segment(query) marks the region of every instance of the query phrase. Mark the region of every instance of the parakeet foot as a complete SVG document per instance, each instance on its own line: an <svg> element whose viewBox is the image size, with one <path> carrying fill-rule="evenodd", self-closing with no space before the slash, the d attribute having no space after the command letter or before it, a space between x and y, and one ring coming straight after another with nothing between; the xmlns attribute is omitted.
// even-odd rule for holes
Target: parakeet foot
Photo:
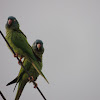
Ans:
<svg viewBox="0 0 100 100"><path fill-rule="evenodd" d="M36 87L38 86L36 82L35 82L33 77L32 75L30 80L30 77L28 78L29 82L33 82L34 80L35 83L35 84L34 88L38 88Z"/></svg>
<svg viewBox="0 0 100 100"><path fill-rule="evenodd" d="M28 78L29 82L33 82L34 80L33 76L32 75L30 79L30 77Z"/></svg>
<svg viewBox="0 0 100 100"><path fill-rule="evenodd" d="M38 86L36 82L35 83L34 89L35 88L39 87Z"/></svg>
<svg viewBox="0 0 100 100"><path fill-rule="evenodd" d="M21 60L23 57L20 57L19 61L18 62L19 65L21 65L21 62L23 64Z"/></svg>
<svg viewBox="0 0 100 100"><path fill-rule="evenodd" d="M16 53L15 52L14 57L18 57L18 54Z"/></svg>

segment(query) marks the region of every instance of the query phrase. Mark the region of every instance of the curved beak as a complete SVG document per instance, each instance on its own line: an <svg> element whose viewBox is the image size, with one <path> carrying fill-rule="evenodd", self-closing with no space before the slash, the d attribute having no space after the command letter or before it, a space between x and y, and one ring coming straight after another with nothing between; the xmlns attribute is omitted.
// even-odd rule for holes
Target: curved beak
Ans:
<svg viewBox="0 0 100 100"><path fill-rule="evenodd" d="M41 45L42 44L37 44L38 51L40 49Z"/></svg>
<svg viewBox="0 0 100 100"><path fill-rule="evenodd" d="M11 25L12 21L10 18L8 21L8 25Z"/></svg>

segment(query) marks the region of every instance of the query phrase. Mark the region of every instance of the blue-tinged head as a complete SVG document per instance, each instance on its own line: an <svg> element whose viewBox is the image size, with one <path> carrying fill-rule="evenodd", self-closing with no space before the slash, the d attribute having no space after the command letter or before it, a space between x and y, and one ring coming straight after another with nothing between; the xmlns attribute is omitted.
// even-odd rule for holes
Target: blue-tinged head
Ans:
<svg viewBox="0 0 100 100"><path fill-rule="evenodd" d="M40 40L38 39L33 43L32 48L34 51L43 53L44 51L43 42Z"/></svg>
<svg viewBox="0 0 100 100"><path fill-rule="evenodd" d="M8 29L19 29L19 24L16 18L12 16L9 16L7 20L6 26L4 26Z"/></svg>

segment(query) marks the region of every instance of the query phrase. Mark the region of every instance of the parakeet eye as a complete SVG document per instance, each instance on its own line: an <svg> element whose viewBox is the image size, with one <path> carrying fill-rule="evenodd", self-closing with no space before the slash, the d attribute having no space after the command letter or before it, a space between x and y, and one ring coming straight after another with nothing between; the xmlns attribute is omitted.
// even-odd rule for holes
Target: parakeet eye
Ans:
<svg viewBox="0 0 100 100"><path fill-rule="evenodd" d="M13 20L16 21L16 19Z"/></svg>

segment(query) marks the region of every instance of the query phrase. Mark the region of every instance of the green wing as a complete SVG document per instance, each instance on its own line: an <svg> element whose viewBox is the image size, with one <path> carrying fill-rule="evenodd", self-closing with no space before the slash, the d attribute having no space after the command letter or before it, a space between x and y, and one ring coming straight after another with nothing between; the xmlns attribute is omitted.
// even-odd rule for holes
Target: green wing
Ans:
<svg viewBox="0 0 100 100"><path fill-rule="evenodd" d="M36 60L34 56L32 56L33 54L32 49L28 42L27 41L26 36L23 34L22 33L19 29L18 31L13 31L12 41L14 45L15 46L21 50L22 50L24 54L21 55L25 55L30 57L35 60ZM15 48L15 47L14 46L14 48Z"/></svg>

